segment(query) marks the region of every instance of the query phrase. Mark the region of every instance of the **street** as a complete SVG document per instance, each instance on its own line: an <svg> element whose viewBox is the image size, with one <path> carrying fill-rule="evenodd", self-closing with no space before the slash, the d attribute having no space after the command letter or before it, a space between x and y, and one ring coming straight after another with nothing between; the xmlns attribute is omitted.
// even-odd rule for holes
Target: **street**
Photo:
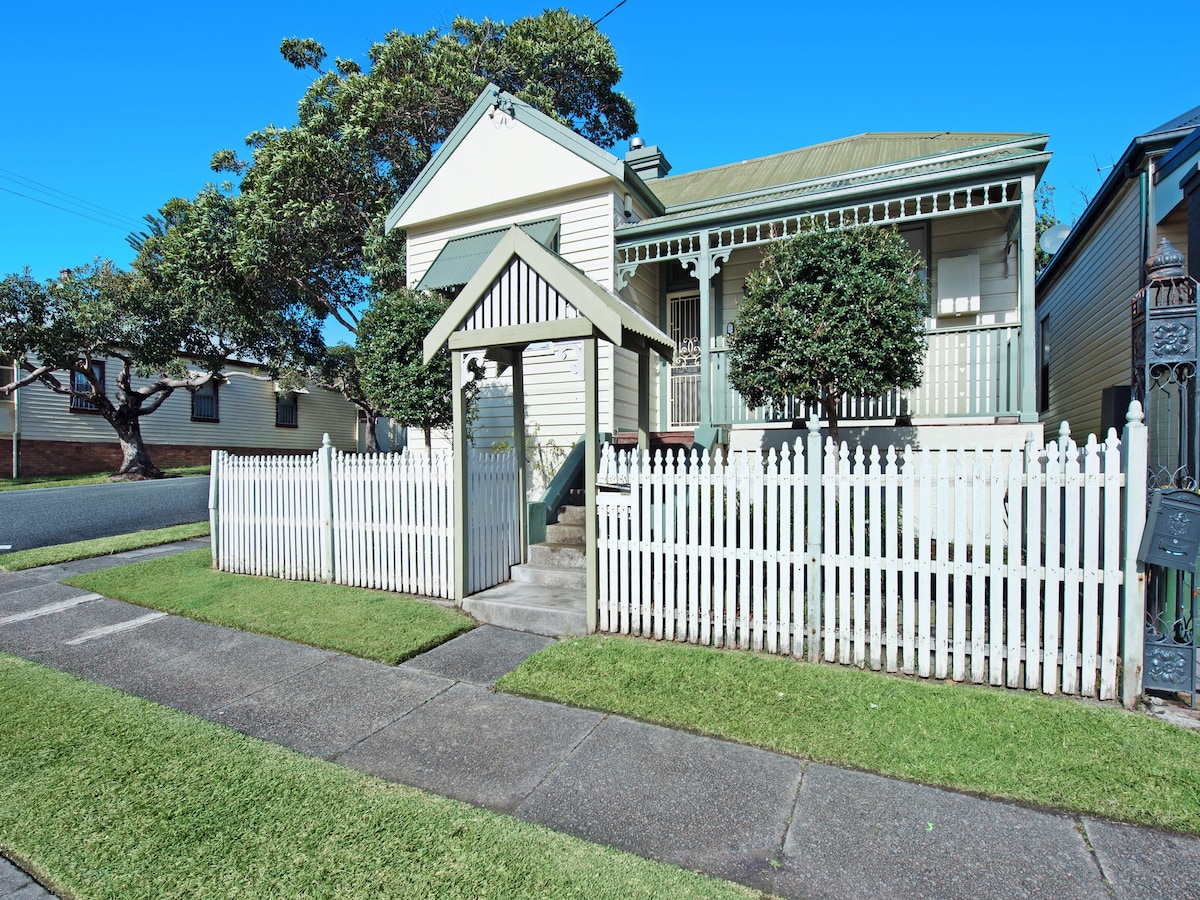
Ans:
<svg viewBox="0 0 1200 900"><path fill-rule="evenodd" d="M159 480L0 492L0 547L7 544L14 551L200 521L207 519L208 481L207 475Z"/></svg>

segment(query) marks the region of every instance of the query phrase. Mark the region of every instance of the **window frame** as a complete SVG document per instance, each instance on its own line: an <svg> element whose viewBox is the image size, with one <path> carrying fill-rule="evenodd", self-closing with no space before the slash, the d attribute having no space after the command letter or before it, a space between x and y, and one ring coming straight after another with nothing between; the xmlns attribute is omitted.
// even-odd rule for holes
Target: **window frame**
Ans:
<svg viewBox="0 0 1200 900"><path fill-rule="evenodd" d="M90 389L90 384L83 373L72 369L71 374L71 387L72 393L69 398L69 410L70 414L93 415L100 415L100 405L94 401L84 399L74 392L80 390L79 380ZM102 386L105 384L106 368L104 361L92 360L88 366Z"/></svg>
<svg viewBox="0 0 1200 900"><path fill-rule="evenodd" d="M298 402L299 394L295 392L276 392L275 397L275 428L298 428ZM281 420L281 411L290 408L292 410L290 422ZM282 398L284 402L280 403Z"/></svg>
<svg viewBox="0 0 1200 900"><path fill-rule="evenodd" d="M191 422L219 423L219 385L217 380L214 378L204 384L188 389L191 396ZM196 396L207 396L204 392L211 387L212 409L212 416L197 415L196 407Z"/></svg>

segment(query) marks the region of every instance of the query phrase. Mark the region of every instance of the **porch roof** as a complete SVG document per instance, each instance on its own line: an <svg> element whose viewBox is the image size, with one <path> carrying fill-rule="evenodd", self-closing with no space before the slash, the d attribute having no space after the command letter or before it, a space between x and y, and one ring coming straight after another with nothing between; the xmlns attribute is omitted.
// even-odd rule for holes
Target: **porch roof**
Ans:
<svg viewBox="0 0 1200 900"><path fill-rule="evenodd" d="M861 177L883 167L890 171L928 162L936 163L950 154L957 156L964 151L977 151L989 148L1042 149L1048 140L1047 136L1030 133L954 132L898 132L894 133L866 133L750 160L654 180L648 184L670 212L707 201L724 200L749 193L834 177Z"/></svg>
<svg viewBox="0 0 1200 900"><path fill-rule="evenodd" d="M761 208L793 205L817 212L827 202L841 205L849 197L872 196L880 190L903 186L907 190L921 182L944 183L959 176L974 177L982 172L1031 167L1041 174L1051 155L1043 150L1048 138L1032 134L1006 142L942 153L897 163L884 163L868 168L838 171L825 176L772 184L732 194L713 194L710 199L688 203L669 203L665 214L618 227L617 243L648 233L672 228L722 223L755 213ZM723 180L722 171L761 163L765 160L752 161L695 174L719 173L704 188L707 193ZM795 170L812 161L803 156L811 147L781 157L801 155L791 166ZM729 176L746 183L765 177L766 171ZM777 165L767 169L777 177L788 168ZM656 182L650 182L665 200L668 195ZM690 188L676 194L681 198L697 192Z"/></svg>
<svg viewBox="0 0 1200 900"><path fill-rule="evenodd" d="M425 339L424 357L426 364L443 345L478 348L518 347L540 340L571 339L595 334L618 346L641 353L652 351L671 362L674 346L671 339L618 296L594 282L587 275L514 225L508 229ZM537 302L525 302L509 293L513 283L538 290ZM516 280L509 278L518 262L532 273L532 277L521 271ZM454 338L457 332L471 335Z"/></svg>
<svg viewBox="0 0 1200 900"><path fill-rule="evenodd" d="M507 229L503 227L451 239L446 243L420 281L416 288L424 290L464 286L506 233ZM559 229L559 217L551 217L535 221L522 223L516 225L544 246L551 247Z"/></svg>

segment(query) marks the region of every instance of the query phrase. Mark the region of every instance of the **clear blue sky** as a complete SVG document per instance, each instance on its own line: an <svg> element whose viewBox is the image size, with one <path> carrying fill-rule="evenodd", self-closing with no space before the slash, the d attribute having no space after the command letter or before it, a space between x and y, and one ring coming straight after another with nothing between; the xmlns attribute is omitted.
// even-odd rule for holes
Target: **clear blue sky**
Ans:
<svg viewBox="0 0 1200 900"><path fill-rule="evenodd" d="M1132 138L1200 103L1184 56L1163 51L1179 35L1195 31L1200 14L1176 6L1166 35L1160 17L1113 3L965 3L812 4L766 0L750 4L629 0L600 24L615 46L625 74L621 87L636 104L642 137L663 149L677 173L764 155L866 131L955 130L1046 132L1055 155L1045 179L1056 186L1059 217L1073 219L1093 192ZM243 147L245 133L268 124L289 125L310 75L290 68L276 51L282 37L315 37L334 55L366 61L367 48L391 29L415 31L448 24L456 14L507 20L539 12L544 4L509 2L249 2L227 8L185 1L180 3L11 3L0 24L9 75L0 158L0 276L27 266L41 279L100 255L127 266L132 256L124 237L171 196L190 196L216 176L207 167L214 150ZM618 0L577 0L571 10L597 19Z"/></svg>

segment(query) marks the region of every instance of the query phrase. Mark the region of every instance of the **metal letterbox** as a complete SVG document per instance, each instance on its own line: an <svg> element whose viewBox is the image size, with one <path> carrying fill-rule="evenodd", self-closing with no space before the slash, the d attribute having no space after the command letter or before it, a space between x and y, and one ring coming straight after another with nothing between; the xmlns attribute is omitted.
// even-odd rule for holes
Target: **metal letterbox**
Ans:
<svg viewBox="0 0 1200 900"><path fill-rule="evenodd" d="M1197 557L1200 552L1200 494L1182 489L1156 491L1152 496L1138 557L1142 563L1197 573Z"/></svg>

